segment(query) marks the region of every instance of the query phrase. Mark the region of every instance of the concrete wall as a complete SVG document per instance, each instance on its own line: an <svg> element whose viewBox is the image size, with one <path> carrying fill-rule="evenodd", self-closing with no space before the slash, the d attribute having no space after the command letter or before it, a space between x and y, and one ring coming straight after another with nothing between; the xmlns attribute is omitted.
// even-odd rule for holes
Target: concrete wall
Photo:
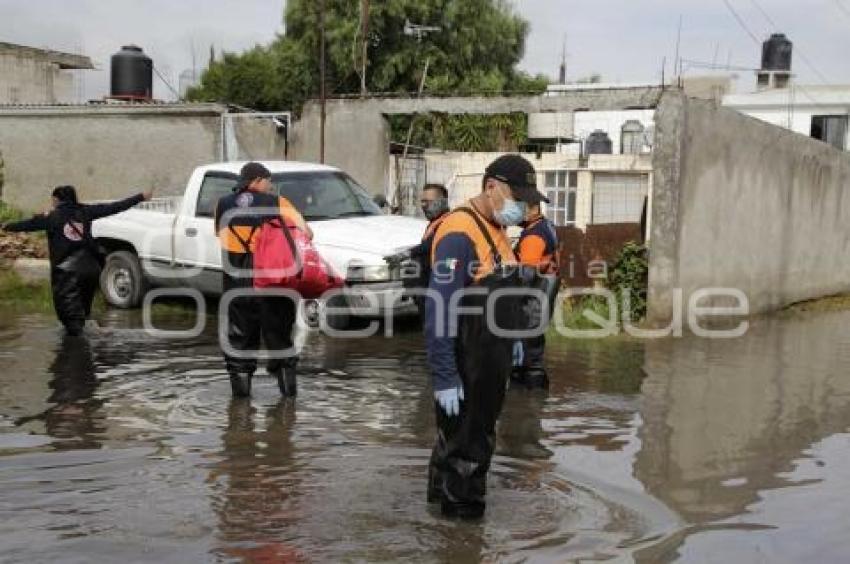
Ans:
<svg viewBox="0 0 850 564"><path fill-rule="evenodd" d="M611 87L572 91L555 95L504 97L387 98L335 99L327 101L325 162L344 169L374 194L388 193L389 177L388 147L390 131L384 116L436 112L455 114L492 114L554 112L622 110L628 108L655 108L662 90L656 87L624 88ZM295 122L291 138L291 158L302 161L319 162L320 106L315 100L305 104L300 121Z"/></svg>
<svg viewBox="0 0 850 564"><path fill-rule="evenodd" d="M227 108L213 104L190 104L186 105L110 106L86 106L0 109L0 157L4 163L4 182L0 191L3 201L26 210L42 209L47 203L50 190L58 184L71 184L77 187L82 198L88 200L117 198L139 190L154 189L161 196L181 194L193 167L220 161L222 148L222 115ZM234 136L240 147L229 152L244 157L284 159L283 145L272 124L240 119L234 125Z"/></svg>
<svg viewBox="0 0 850 564"><path fill-rule="evenodd" d="M47 60L5 52L0 52L0 104L33 104L56 103L70 103L75 102L74 77L71 71L60 70L59 66Z"/></svg>
<svg viewBox="0 0 850 564"><path fill-rule="evenodd" d="M328 108L325 132L325 163L343 169L373 194L383 194L388 192L388 180L389 176L388 161L390 134L389 124L377 106L363 106L355 101L333 101ZM290 158L297 161L320 162L320 108L318 104L306 104L300 120L295 123L290 138Z"/></svg>
<svg viewBox="0 0 850 564"><path fill-rule="evenodd" d="M748 296L751 313L770 311L798 301L850 291L850 263L845 259L850 240L850 197L844 197L850 186L850 156L815 140L714 105L666 92L656 114L656 136L652 206L648 321L660 325L671 319L673 290L681 287L685 301L699 288L719 287L738 288Z"/></svg>

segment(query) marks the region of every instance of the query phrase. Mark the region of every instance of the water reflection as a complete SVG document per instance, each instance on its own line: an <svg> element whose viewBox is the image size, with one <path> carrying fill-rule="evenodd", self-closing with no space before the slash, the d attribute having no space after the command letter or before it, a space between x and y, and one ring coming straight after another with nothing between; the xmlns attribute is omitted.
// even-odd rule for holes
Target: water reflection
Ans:
<svg viewBox="0 0 850 564"><path fill-rule="evenodd" d="M697 340L652 342L647 345L646 378L642 389L643 397L640 411L644 424L638 433L643 444L634 466L635 475L655 495L691 523L714 522L750 512L766 491L817 483L817 472L802 480L797 469L801 459L813 457L807 449L821 440L850 429L850 380L847 376L850 348L846 330L848 313L833 313L765 320L755 324L745 338L728 341ZM805 512L813 523L830 519L813 510ZM762 515L757 521L773 522L778 515ZM846 496L850 491L835 491L835 495Z"/></svg>
<svg viewBox="0 0 850 564"><path fill-rule="evenodd" d="M53 405L38 415L20 417L15 424L22 426L33 421L43 421L46 434L59 440L53 446L58 449L100 448L100 443L97 438L105 430L104 417L100 410L105 401L94 396L98 385L96 365L92 343L85 337L71 337L63 334L54 358L48 369L52 377L48 385L51 391L47 401Z"/></svg>
<svg viewBox="0 0 850 564"><path fill-rule="evenodd" d="M297 500L300 484L297 455L290 436L296 422L295 405L290 401L283 400L265 410L265 421L257 422L257 411L248 400L231 400L227 413L227 425L221 436L221 460L212 468L209 478L216 489L223 488L223 492L216 496L213 507L219 521L218 536L222 546L215 551L223 556L243 558L249 561L279 561L294 562L304 560L304 555L294 546L287 543L287 538L295 537L294 526L303 517Z"/></svg>
<svg viewBox="0 0 850 564"><path fill-rule="evenodd" d="M471 524L446 521L425 505L425 471L434 433L433 400L420 332L413 330L390 339L342 340L308 334L301 365L302 383L297 403L281 401L274 381L259 375L251 402L233 402L213 332L189 341L155 340L133 329L133 313L109 312L109 328L85 341L60 340L57 331L26 319L0 332L0 489L0 547L15 547L14 558L44 561L64 557L112 560L160 560L327 561L556 561L633 557L640 561L706 560L723 553L723 561L745 561L772 546L807 561L790 543L824 549L818 560L838 560L845 552L847 479L850 403L848 312L759 322L745 338L730 341L691 339L651 342L621 340L586 342L552 340L547 348L550 392L510 390L497 431L497 453L488 485L488 511L484 522ZM48 358L35 352L56 349ZM39 540L39 553L27 539Z"/></svg>

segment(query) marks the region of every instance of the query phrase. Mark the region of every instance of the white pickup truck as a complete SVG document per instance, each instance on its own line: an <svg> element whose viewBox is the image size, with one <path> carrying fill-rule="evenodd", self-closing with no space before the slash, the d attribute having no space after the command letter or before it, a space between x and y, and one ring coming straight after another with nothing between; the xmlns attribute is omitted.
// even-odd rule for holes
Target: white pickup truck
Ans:
<svg viewBox="0 0 850 564"><path fill-rule="evenodd" d="M93 236L108 255L100 281L107 303L120 308L138 307L150 286L189 287L214 296L222 292L221 252L213 222L213 215L217 201L232 191L242 163L228 162L197 167L192 174L182 197L154 199L125 212L93 222ZM346 278L345 296L339 298L334 308L345 308L348 314L334 316L334 326L346 325L350 316L382 317L390 307L394 315L416 314L413 301L404 295L398 273L387 267L382 257L419 243L426 226L422 219L384 215L365 190L344 172L330 166L284 161L265 161L264 165L271 171L274 188L300 211L314 232L314 243L322 256ZM320 303L307 304L308 317L317 314Z"/></svg>

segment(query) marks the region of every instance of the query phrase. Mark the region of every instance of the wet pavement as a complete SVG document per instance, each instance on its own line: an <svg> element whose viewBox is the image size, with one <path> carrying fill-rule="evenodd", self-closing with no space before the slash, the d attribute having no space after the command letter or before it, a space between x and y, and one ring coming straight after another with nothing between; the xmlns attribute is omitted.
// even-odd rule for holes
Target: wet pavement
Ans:
<svg viewBox="0 0 850 564"><path fill-rule="evenodd" d="M413 329L391 339L331 340L311 332L306 338L298 400L282 402L273 379L258 378L252 402L232 401L212 327L192 340L156 340L143 333L139 313L110 311L99 320L101 328L86 340L63 339L52 317L0 314L0 559L5 562L64 561L184 562L189 561L299 562L373 561L460 562L495 561L563 562L613 559L640 562L841 562L850 551L850 472L850 379L846 367L850 358L850 312L822 312L756 321L745 337L727 342L692 338L659 341L562 341L550 343L547 355L552 383L549 392L509 392L501 421L485 519L477 524L445 520L425 503L425 472L434 430L431 397L420 335ZM171 312L156 319L161 328L177 322Z"/></svg>

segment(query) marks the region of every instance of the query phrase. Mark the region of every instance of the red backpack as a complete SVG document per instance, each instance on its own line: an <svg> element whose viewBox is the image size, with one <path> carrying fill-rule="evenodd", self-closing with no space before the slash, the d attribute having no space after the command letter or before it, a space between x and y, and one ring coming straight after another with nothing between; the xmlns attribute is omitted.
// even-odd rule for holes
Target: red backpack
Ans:
<svg viewBox="0 0 850 564"><path fill-rule="evenodd" d="M323 258L304 232L288 222L284 226L279 219L264 222L257 237L253 260L254 280L254 288L282 287L296 290L303 298L312 299L320 297L327 290L344 286L344 281Z"/></svg>

